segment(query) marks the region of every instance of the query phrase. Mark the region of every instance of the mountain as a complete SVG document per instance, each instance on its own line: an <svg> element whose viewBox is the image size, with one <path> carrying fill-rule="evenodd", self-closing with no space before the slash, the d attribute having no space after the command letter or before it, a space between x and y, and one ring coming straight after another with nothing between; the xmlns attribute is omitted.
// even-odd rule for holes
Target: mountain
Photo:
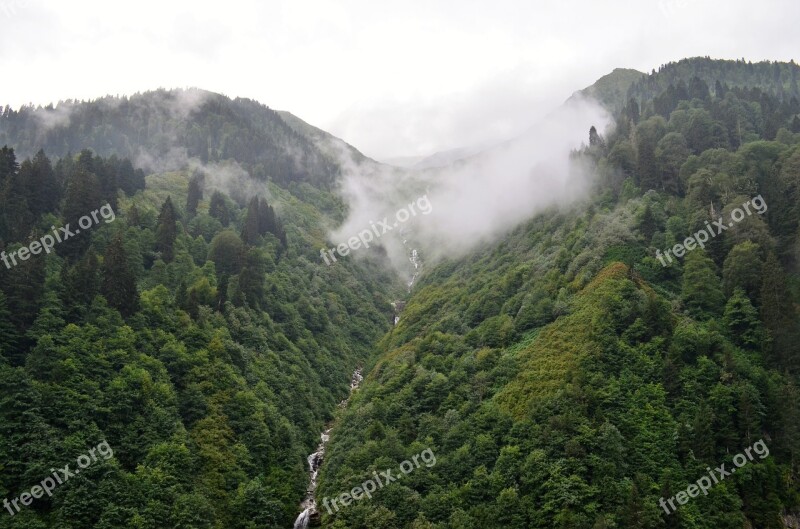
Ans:
<svg viewBox="0 0 800 529"><path fill-rule="evenodd" d="M792 63L759 64L700 59L671 64L648 76L619 70L603 80L606 102L616 103L615 128L606 136L594 135L577 157L593 168L595 191L576 207L549 210L467 256L427 267L407 302L398 324L381 341L361 388L336 424L317 496L334 499L389 469L402 478L345 508L323 511L323 527L485 527L489 528L708 527L795 527L800 503L798 486L800 339L798 249L800 245L800 106L791 79ZM717 472L709 496L687 498L698 480L722 465L737 472L722 480ZM712 92L700 71L720 73L719 89ZM436 455L433 464L407 465L425 451ZM759 73L780 71L781 85ZM724 225L709 235L705 228L714 221ZM707 239L702 247L686 238ZM681 258L664 255L678 248Z"/></svg>
<svg viewBox="0 0 800 529"><path fill-rule="evenodd" d="M318 250L327 245L327 229L345 216L346 205L328 190L341 171L329 153L317 146L319 133L258 103L194 90L151 92L130 97L62 103L53 108L4 110L0 123L1 138L11 146L0 149L0 244L6 264L0 265L0 460L0 491L8 500L9 516L0 519L1 527L119 528L131 526L217 528L291 527L308 483L306 459L348 388L352 372L366 361L375 342L388 330L394 312L390 304L406 287L377 258L323 265ZM47 469L71 464L98 446L114 458L100 459L29 509L22 494L48 476ZM44 241L55 249L41 252ZM70 239L53 241L58 232Z"/></svg>
<svg viewBox="0 0 800 529"><path fill-rule="evenodd" d="M0 122L0 281L0 492L7 500L0 528L124 528L275 529L312 522L328 528L788 528L797 526L800 512L800 108L795 63L724 61L696 58L667 64L649 74L617 69L583 92L600 100L612 114L613 128L586 130L586 142L570 156L589 173L588 194L574 205L552 206L466 253L426 262L409 293L380 248L326 265L318 253L353 209L337 191L351 171L362 171L372 193L406 182L423 188L425 171L407 171L375 162L341 140L299 119L256 102L195 90L166 90L39 108L3 109ZM319 512L298 516L309 504L309 487ZM521 140L490 150L498 157ZM455 160L457 167L482 157Z"/></svg>
<svg viewBox="0 0 800 529"><path fill-rule="evenodd" d="M645 76L645 74L634 69L616 68L610 73L602 77L590 86L583 89L577 92L570 98L581 97L595 99L610 110L614 111L618 111L627 103L628 97L628 91L631 86Z"/></svg>
<svg viewBox="0 0 800 529"><path fill-rule="evenodd" d="M255 101L239 98L234 99L198 89L183 90L160 90L127 97L107 97L91 101L67 101L41 108L29 106L14 110L6 107L0 119L0 143L13 147L22 156L32 156L40 148L54 156L62 156L88 148L103 156L115 155L130 158L145 168L153 170L168 170L180 167L193 157L203 164L233 159L253 177L259 180L270 179L285 185L291 182L306 182L325 188L332 186L339 173L338 165L313 142L317 134L310 126L298 126L299 120L289 118Z"/></svg>

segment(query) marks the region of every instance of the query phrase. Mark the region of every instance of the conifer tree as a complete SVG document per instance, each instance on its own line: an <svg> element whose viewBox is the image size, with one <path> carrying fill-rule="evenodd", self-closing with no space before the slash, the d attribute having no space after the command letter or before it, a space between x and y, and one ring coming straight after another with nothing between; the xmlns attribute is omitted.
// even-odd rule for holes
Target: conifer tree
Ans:
<svg viewBox="0 0 800 529"><path fill-rule="evenodd" d="M230 213L223 194L216 190L211 197L209 208L209 215L219 220L223 227L227 227L230 223Z"/></svg>
<svg viewBox="0 0 800 529"><path fill-rule="evenodd" d="M199 172L195 172L189 182L186 207L187 214L192 216L196 214L199 202L203 199L202 182L202 176Z"/></svg>
<svg viewBox="0 0 800 529"><path fill-rule="evenodd" d="M6 297L2 290L0 290L0 357L4 357L9 358L16 347L18 338L18 334L16 329L11 320L11 314L9 310Z"/></svg>
<svg viewBox="0 0 800 529"><path fill-rule="evenodd" d="M138 309L138 294L134 275L130 268L121 235L117 234L112 240L106 250L102 269L103 275L101 291L110 306L116 309L125 317L132 315Z"/></svg>
<svg viewBox="0 0 800 529"><path fill-rule="evenodd" d="M784 369L796 369L800 360L798 346L799 333L797 319L787 287L787 280L782 268L775 255L771 251L762 269L761 300L761 319L765 328L769 331L773 341L770 360L773 365Z"/></svg>
<svg viewBox="0 0 800 529"><path fill-rule="evenodd" d="M174 258L174 245L177 234L177 229L176 224L177 220L177 216L170 197L168 196L166 200L163 204L157 221L156 236L156 241L157 249L161 254L162 259L167 263L171 262Z"/></svg>
<svg viewBox="0 0 800 529"><path fill-rule="evenodd" d="M253 197L248 206L242 229L241 238L244 243L248 245L253 246L257 244L261 233L263 233L260 228L260 207L258 197Z"/></svg>
<svg viewBox="0 0 800 529"><path fill-rule="evenodd" d="M716 272L716 266L703 249L696 249L688 254L685 259L683 283L682 288L682 299L691 315L704 319L721 312L724 301L720 280Z"/></svg>
<svg viewBox="0 0 800 529"><path fill-rule="evenodd" d="M59 253L71 259L76 259L89 247L91 240L91 230L79 230L78 223L80 218L101 207L104 203L100 190L99 179L84 167L91 162L86 160L86 155L82 153L83 163L77 163L68 177L67 187L62 215L65 222L69 224L71 230L76 233L58 247Z"/></svg>
<svg viewBox="0 0 800 529"><path fill-rule="evenodd" d="M736 287L727 303L725 308L723 321L731 336L734 342L743 347L754 349L759 348L764 339L761 323L758 317L758 312L753 305L742 288Z"/></svg>

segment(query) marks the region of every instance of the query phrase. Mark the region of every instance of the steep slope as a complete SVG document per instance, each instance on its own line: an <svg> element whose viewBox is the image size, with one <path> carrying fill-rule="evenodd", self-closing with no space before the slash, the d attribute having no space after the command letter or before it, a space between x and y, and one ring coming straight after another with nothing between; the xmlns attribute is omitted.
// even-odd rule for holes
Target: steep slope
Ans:
<svg viewBox="0 0 800 529"><path fill-rule="evenodd" d="M318 149L310 139L294 130L278 113L255 101L239 98L234 99L198 89L184 90L160 90L127 97L108 97L86 102L68 101L43 108L24 107L16 111L6 107L0 119L0 144L7 144L15 149L20 156L31 156L41 147L52 156L61 156L88 148L103 156L117 155L130 158L139 166L156 170L179 169L190 157L204 163L234 160L257 180L270 179L285 185L291 182L307 182L322 188L330 188L339 172L336 163Z"/></svg>
<svg viewBox="0 0 800 529"><path fill-rule="evenodd" d="M326 190L339 171L324 152L265 106L201 92L175 91L61 106L56 110L6 110L0 124L5 139L28 154L44 147L59 153L80 152L51 161L42 151L29 160L18 159L12 149L0 149L0 242L6 258L57 226L77 225L79 218L99 209L110 214L45 256L45 252L0 268L0 453L3 463L0 491L11 502L48 476L47 468L62 467L105 440L114 457L101 460L29 508L20 503L0 520L1 527L116 528L122 527L283 528L292 526L307 485L306 458L348 388L351 372L368 359L378 338L388 330L392 311L389 303L405 286L376 262L343 259L331 268L318 263L328 226L345 213L344 203ZM147 176L119 154L160 169ZM63 122L45 123L63 112ZM105 159L82 147L112 155Z"/></svg>
<svg viewBox="0 0 800 529"><path fill-rule="evenodd" d="M610 73L602 77L590 86L578 91L576 95L570 97L575 97L579 96L595 99L612 111L617 112L623 108L627 102L629 89L636 82L642 79L646 74L633 69L616 68Z"/></svg>
<svg viewBox="0 0 800 529"><path fill-rule="evenodd" d="M596 138L578 156L596 168L596 193L577 208L541 214L508 236L466 257L428 269L408 302L398 325L382 340L379 358L367 368L365 381L334 432L318 496L336 498L374 477L429 449L437 456L434 465L413 467L406 476L325 515L323 527L549 528L652 527L788 527L799 507L800 414L800 326L798 276L800 141L797 95L789 82L776 94L769 83L723 88L713 95L702 78L676 79L695 91L678 98L676 84L626 105L615 116L618 126L607 138ZM738 472L670 512L661 505L722 463ZM701 248L696 245L662 266L663 254L713 222L727 223ZM730 79L750 67L723 62L714 66ZM757 444L760 455L740 468L734 457ZM655 73L641 83L660 83Z"/></svg>

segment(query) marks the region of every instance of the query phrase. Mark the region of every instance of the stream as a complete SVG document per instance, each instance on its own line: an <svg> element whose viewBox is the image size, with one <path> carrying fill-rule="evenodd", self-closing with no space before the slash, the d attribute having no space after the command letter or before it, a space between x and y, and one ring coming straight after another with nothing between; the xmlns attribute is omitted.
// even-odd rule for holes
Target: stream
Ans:
<svg viewBox="0 0 800 529"><path fill-rule="evenodd" d="M320 515L317 510L317 506L315 494L318 483L319 470L324 460L325 449L330 437L333 428L330 424L320 435L320 442L315 452L309 455L307 459L309 466L309 484L305 498L301 504L302 511L296 520L293 527L295 529L307 529L313 520L318 526ZM346 407L353 393L360 385L363 379L362 368L357 368L352 376L350 386L350 395L338 404L340 408Z"/></svg>

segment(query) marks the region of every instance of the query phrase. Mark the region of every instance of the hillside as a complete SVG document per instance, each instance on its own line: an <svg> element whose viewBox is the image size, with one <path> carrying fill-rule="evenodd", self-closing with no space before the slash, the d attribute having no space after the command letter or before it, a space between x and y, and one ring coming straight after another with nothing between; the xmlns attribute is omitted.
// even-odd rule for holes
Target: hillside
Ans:
<svg viewBox="0 0 800 529"><path fill-rule="evenodd" d="M319 266L318 248L325 244L328 227L344 214L344 203L326 190L339 172L322 151L265 106L202 92L172 91L84 103L65 103L54 109L6 110L0 123L3 139L19 149L0 149L0 240L8 266L0 264L0 460L0 494L14 500L47 468L63 466L103 440L113 451L113 459L99 462L33 507L0 518L0 527L118 528L133 527L253 528L291 526L307 485L306 458L348 387L352 371L368 359L374 343L388 330L393 311L389 303L405 288L378 263L344 260L333 267ZM22 259L22 252L64 228L75 233L51 250ZM59 113L68 116L58 123L44 123ZM87 219L93 225L76 233Z"/></svg>
<svg viewBox="0 0 800 529"><path fill-rule="evenodd" d="M617 68L612 72L602 77L590 86L576 92L581 96L595 99L609 109L616 112L623 108L628 99L628 92L631 86L645 76L645 74L636 70L632 69Z"/></svg>
<svg viewBox="0 0 800 529"><path fill-rule="evenodd" d="M0 529L284 529L292 526L308 493L311 468L321 517L299 517L332 529L418 529L795 528L800 520L800 104L795 63L754 63L695 58L668 64L649 74L618 68L585 90L612 111L614 128L586 130L586 142L570 158L589 172L590 191L575 204L550 207L466 253L426 262L412 289L396 275L381 248L325 266L318 253L355 207L339 191L351 171L361 171L371 198L422 190L435 169L415 172L378 164L341 140L287 112L201 90L167 90L38 108L4 109L0 123L0 292L0 494L8 500ZM720 464L737 471L683 503L680 494ZM28 504L38 483L66 464L81 472ZM342 496L391 469L399 479L345 504ZM320 432L331 434L321 451ZM503 145L489 153L502 160Z"/></svg>
<svg viewBox="0 0 800 529"><path fill-rule="evenodd" d="M234 99L198 89L183 90L160 90L127 97L106 97L91 101L65 101L42 108L29 106L14 110L7 107L0 118L0 144L9 144L21 157L34 155L38 149L44 149L49 155L59 157L88 148L103 156L114 155L131 158L137 165L150 170L171 170L184 166L190 157L204 164L233 159L256 180L270 179L287 186L290 182L307 182L322 188L330 188L339 173L336 163L318 148L305 134L297 132L279 113L255 101L239 98Z"/></svg>
<svg viewBox="0 0 800 529"><path fill-rule="evenodd" d="M789 81L780 92L756 73L768 66L699 59L670 65L630 86L639 98L618 107L615 130L608 137L594 136L576 156L595 167L595 193L576 207L543 213L505 237L459 260L450 260L426 271L409 300L399 324L383 340L361 389L336 427L320 487L320 496L334 497L428 449L436 455L436 464L415 469L396 483L344 509L323 513L323 527L504 528L678 527L683 528L794 527L800 505L800 433L797 428L800 411L799 217L800 139L798 94ZM759 458L676 511L666 512L658 500L671 499L713 466L739 467L731 459L761 440L771 455ZM663 254L719 218L733 220L705 243L667 261ZM693 72L723 72L717 92ZM660 92L636 92L638 86L657 86L669 79ZM779 64L770 71L793 72L792 64Z"/></svg>

